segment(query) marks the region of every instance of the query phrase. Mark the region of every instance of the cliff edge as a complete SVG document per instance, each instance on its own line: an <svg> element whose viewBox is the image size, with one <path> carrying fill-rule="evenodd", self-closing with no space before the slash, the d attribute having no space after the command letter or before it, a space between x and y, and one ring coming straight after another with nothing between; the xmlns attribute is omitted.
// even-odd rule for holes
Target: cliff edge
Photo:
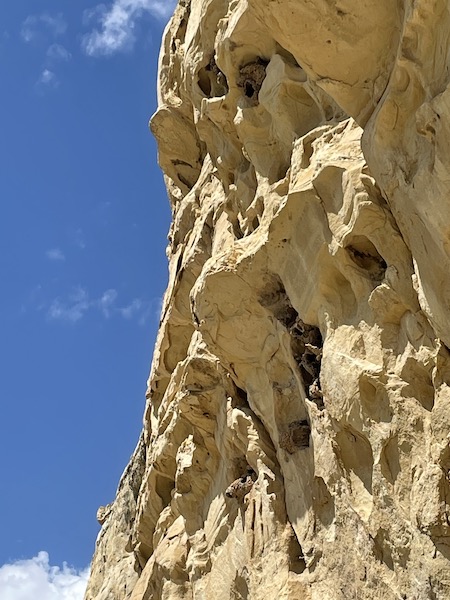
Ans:
<svg viewBox="0 0 450 600"><path fill-rule="evenodd" d="M85 600L281 600L449 600L450 592L450 97L449 85L450 3L443 0L181 0L165 32L160 61L159 107L151 122L173 211L168 250L170 274L149 381L143 433L112 504L98 512L102 524Z"/></svg>

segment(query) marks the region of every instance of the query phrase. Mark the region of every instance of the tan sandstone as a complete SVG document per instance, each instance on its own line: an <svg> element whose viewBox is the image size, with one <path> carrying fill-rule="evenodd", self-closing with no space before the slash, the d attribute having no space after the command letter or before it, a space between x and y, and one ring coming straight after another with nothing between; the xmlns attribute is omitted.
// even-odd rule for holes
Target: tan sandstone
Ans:
<svg viewBox="0 0 450 600"><path fill-rule="evenodd" d="M114 503L98 513L102 523L85 600L280 600L448 600L450 596L450 310L450 94L449 90L450 2L433 0L180 0L164 36L160 62L159 109L151 121L173 211L168 250L169 279L149 382L143 436L123 476Z"/></svg>

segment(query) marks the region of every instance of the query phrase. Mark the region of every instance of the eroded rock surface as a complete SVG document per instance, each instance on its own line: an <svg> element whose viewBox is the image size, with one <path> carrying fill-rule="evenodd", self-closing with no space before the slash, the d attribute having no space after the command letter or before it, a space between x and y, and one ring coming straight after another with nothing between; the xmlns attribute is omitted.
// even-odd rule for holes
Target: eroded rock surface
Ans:
<svg viewBox="0 0 450 600"><path fill-rule="evenodd" d="M173 211L173 222L169 236L169 279L149 383L143 437L122 479L115 503L99 515L103 519L86 600L153 599L445 600L450 598L450 359L450 277L450 99L449 86L450 9L447 1L287 0L181 0L164 36L161 58L159 108L152 121Z"/></svg>

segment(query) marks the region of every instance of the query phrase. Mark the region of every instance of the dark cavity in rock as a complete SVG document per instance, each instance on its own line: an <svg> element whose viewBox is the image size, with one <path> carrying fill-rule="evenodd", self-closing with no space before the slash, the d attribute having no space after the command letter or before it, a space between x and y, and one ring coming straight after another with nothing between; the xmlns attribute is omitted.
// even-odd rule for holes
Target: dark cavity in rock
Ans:
<svg viewBox="0 0 450 600"><path fill-rule="evenodd" d="M259 92L266 75L266 68L269 62L259 57L255 61L242 66L239 71L239 76L237 82L238 87L242 89L246 97L252 105L257 105L259 100Z"/></svg>
<svg viewBox="0 0 450 600"><path fill-rule="evenodd" d="M256 479L256 474L254 470L250 467L248 467L246 473L237 479L226 489L225 493L227 497L242 500L246 494L248 494L252 488Z"/></svg>
<svg viewBox="0 0 450 600"><path fill-rule="evenodd" d="M310 435L311 430L308 422L304 420L302 421L295 421L290 423L286 431L281 434L279 440L280 447L286 450L288 453L293 454L296 450L309 447Z"/></svg>
<svg viewBox="0 0 450 600"><path fill-rule="evenodd" d="M378 252L375 246L370 240L363 236L357 236L352 240L351 245L346 246L346 250L355 265L356 265L365 272L367 277L377 283L381 282L384 278L387 265L384 259Z"/></svg>
<svg viewBox="0 0 450 600"><path fill-rule="evenodd" d="M215 57L213 56L207 65L199 71L198 78L198 84L203 93L209 98L225 96L228 92L228 85L226 77L216 64Z"/></svg>
<svg viewBox="0 0 450 600"><path fill-rule="evenodd" d="M323 342L321 333L318 327L305 323L292 305L280 277L276 277L275 281L267 290L265 294L261 296L260 301L263 306L272 312L276 319L284 325L290 334L291 338L291 347L294 358L299 368L304 384L307 398L315 402L319 408L323 409L323 395L321 389L320 376Z"/></svg>
<svg viewBox="0 0 450 600"><path fill-rule="evenodd" d="M305 386L305 391L308 397L315 402L321 408L323 408L323 395L321 390L320 375L323 343L321 334L318 327L304 323L301 318L297 316L295 322L289 329L291 336L291 345L294 357L299 367Z"/></svg>

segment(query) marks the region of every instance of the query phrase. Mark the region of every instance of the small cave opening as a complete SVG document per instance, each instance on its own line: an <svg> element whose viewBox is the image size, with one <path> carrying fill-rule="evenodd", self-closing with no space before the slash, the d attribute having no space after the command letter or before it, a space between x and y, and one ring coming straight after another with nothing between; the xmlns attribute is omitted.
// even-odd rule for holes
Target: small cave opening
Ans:
<svg viewBox="0 0 450 600"><path fill-rule="evenodd" d="M350 244L346 246L346 250L354 264L364 271L368 277L375 282L380 283L384 278L387 264L374 245L369 239L363 236L357 236L351 240Z"/></svg>
<svg viewBox="0 0 450 600"><path fill-rule="evenodd" d="M174 490L175 484L174 478L162 473L156 476L155 483L155 492L160 498L164 507L168 506L170 504L172 497L172 491Z"/></svg>
<svg viewBox="0 0 450 600"><path fill-rule="evenodd" d="M315 402L319 408L323 408L323 397L320 380L320 375L322 356L323 342L321 333L318 327L305 323L298 315L295 322L289 329L291 337L291 345L294 357L300 370L305 387L307 397Z"/></svg>
<svg viewBox="0 0 450 600"><path fill-rule="evenodd" d="M291 347L294 359L300 371L305 388L305 392L308 399L315 402L320 409L324 408L320 379L320 374L322 357L323 341L320 329L316 326L305 323L291 303L288 295L280 278L276 276L275 281L260 299L261 304L270 311L278 321L284 325L291 337Z"/></svg>
<svg viewBox="0 0 450 600"><path fill-rule="evenodd" d="M184 44L187 27L187 20L190 12L189 8L186 15L186 16L181 19L178 25L178 29L174 37L172 42L171 49L174 54L178 52L180 45Z"/></svg>
<svg viewBox="0 0 450 600"><path fill-rule="evenodd" d="M205 96L209 98L221 97L227 94L229 90L227 79L225 75L216 64L215 56L212 56L208 64L199 71L198 76L198 83L199 87Z"/></svg>
<svg viewBox="0 0 450 600"><path fill-rule="evenodd" d="M248 98L252 98L256 92L255 88L254 88L252 83L248 81L245 82L244 90L245 94Z"/></svg>
<svg viewBox="0 0 450 600"><path fill-rule="evenodd" d="M239 70L239 76L237 80L237 85L243 92L245 96L252 105L256 106L259 101L259 92L266 75L266 70L268 63L270 62L260 57L255 60L242 66Z"/></svg>
<svg viewBox="0 0 450 600"><path fill-rule="evenodd" d="M287 451L289 454L293 454L299 449L309 448L311 429L309 423L305 419L300 421L294 421L290 423L285 431L280 434L279 443L280 447Z"/></svg>
<svg viewBox="0 0 450 600"><path fill-rule="evenodd" d="M233 391L230 396L231 404L231 408L239 408L248 407L248 398L247 394L245 390L239 387L233 381Z"/></svg>
<svg viewBox="0 0 450 600"><path fill-rule="evenodd" d="M243 473L226 488L225 495L229 498L233 498L241 500L250 492L257 478L256 473L252 467L248 466L247 467L244 473Z"/></svg>
<svg viewBox="0 0 450 600"><path fill-rule="evenodd" d="M242 455L235 457L229 473L229 484L224 492L226 497L241 500L250 492L257 479L257 473L249 464L246 457Z"/></svg>

